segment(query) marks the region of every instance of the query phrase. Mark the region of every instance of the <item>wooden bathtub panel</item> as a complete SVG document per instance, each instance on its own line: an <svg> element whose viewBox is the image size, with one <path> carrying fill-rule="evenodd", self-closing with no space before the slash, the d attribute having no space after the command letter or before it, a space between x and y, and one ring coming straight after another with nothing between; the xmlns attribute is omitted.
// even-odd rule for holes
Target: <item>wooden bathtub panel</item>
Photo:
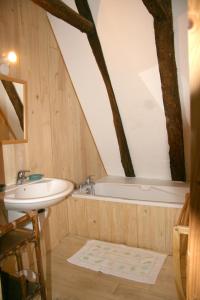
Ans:
<svg viewBox="0 0 200 300"><path fill-rule="evenodd" d="M87 200L85 201L86 205L87 218L88 232L88 237L92 239L99 239L100 237L99 231L100 225L99 214L100 216L99 207L99 203L100 201Z"/></svg>
<svg viewBox="0 0 200 300"><path fill-rule="evenodd" d="M107 202L103 201L99 201L99 228L98 226L100 240L103 240L116 243L120 243L137 246L137 233L136 210L136 205L131 205L119 203Z"/></svg>
<svg viewBox="0 0 200 300"><path fill-rule="evenodd" d="M173 235L173 226L176 225L178 218L180 214L181 210L180 208L166 208L166 252L170 254L172 254Z"/></svg>
<svg viewBox="0 0 200 300"><path fill-rule="evenodd" d="M85 199L81 199L70 197L68 200L68 209L69 229L69 233L86 237L93 239L98 239L111 242L127 244L128 245L137 246L137 206L133 205L103 201L98 201Z"/></svg>
<svg viewBox="0 0 200 300"><path fill-rule="evenodd" d="M112 242L112 203L104 201L99 201L99 236L100 240L111 242Z"/></svg>
<svg viewBox="0 0 200 300"><path fill-rule="evenodd" d="M165 252L166 247L165 240L166 231L165 227L166 219L165 214L165 210L166 208L161 207L157 207L138 205L137 208L138 231L138 247L143 248L144 248Z"/></svg>
<svg viewBox="0 0 200 300"><path fill-rule="evenodd" d="M119 203L112 203L112 241L117 243L121 243L134 246L137 246L137 207L136 205L132 205Z"/></svg>
<svg viewBox="0 0 200 300"><path fill-rule="evenodd" d="M149 248L149 246L151 243L151 234L152 236L151 227L151 213L150 206L137 206L137 217L138 235L138 247L145 248Z"/></svg>
<svg viewBox="0 0 200 300"><path fill-rule="evenodd" d="M68 200L69 233L93 239L97 239L117 243L122 243L130 246L134 246L142 248L150 249L170 254L172 253L172 231L178 217L180 209L163 207L156 207L104 201L92 200L70 197Z"/></svg>
<svg viewBox="0 0 200 300"><path fill-rule="evenodd" d="M152 231L151 238L152 238L151 242L152 242L150 250L151 249L166 253L166 208L162 207L151 207L151 226Z"/></svg>
<svg viewBox="0 0 200 300"><path fill-rule="evenodd" d="M102 201L87 200L88 229L89 237L116 243L120 243L137 246L137 233L136 210L136 206L132 205Z"/></svg>
<svg viewBox="0 0 200 300"><path fill-rule="evenodd" d="M112 203L112 227L111 225L112 234L111 238L114 243L124 243L124 239L123 222L123 205L120 203Z"/></svg>
<svg viewBox="0 0 200 300"><path fill-rule="evenodd" d="M77 234L84 237L88 236L88 218L87 214L86 201L83 199L78 199L78 201L75 201L76 216L75 223L76 221Z"/></svg>

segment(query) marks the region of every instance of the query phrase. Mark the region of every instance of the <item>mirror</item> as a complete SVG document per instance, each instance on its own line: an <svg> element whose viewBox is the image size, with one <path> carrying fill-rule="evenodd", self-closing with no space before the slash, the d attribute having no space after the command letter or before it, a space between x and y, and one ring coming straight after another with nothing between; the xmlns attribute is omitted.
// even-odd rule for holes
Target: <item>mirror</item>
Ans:
<svg viewBox="0 0 200 300"><path fill-rule="evenodd" d="M26 129L26 105L27 85L25 81L20 80L2 75L0 75L0 141L2 144L27 142Z"/></svg>

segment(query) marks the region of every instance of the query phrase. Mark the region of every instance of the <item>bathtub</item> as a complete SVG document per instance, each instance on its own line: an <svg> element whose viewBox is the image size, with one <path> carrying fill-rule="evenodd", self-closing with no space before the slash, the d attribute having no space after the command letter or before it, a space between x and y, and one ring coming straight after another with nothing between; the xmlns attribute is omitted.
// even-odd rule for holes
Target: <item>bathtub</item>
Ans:
<svg viewBox="0 0 200 300"><path fill-rule="evenodd" d="M181 208L183 205L185 197L185 194L189 192L189 187L188 183L170 181L168 180L157 180L153 179L133 178L127 178L115 176L107 176L96 182L93 187L92 192L88 193L88 189L81 189L75 190L72 196L76 198L92 199L96 200L105 201L118 202L141 205L145 205L167 207Z"/></svg>
<svg viewBox="0 0 200 300"><path fill-rule="evenodd" d="M94 185L93 194L88 194L88 189L76 190L73 192L72 196L67 199L68 203L69 233L93 239L125 244L131 246L148 249L165 253L172 254L173 237L172 239L173 226L177 223L185 198L185 194L189 192L189 186L185 183L160 180L156 180L133 178L128 178L108 176L97 181Z"/></svg>

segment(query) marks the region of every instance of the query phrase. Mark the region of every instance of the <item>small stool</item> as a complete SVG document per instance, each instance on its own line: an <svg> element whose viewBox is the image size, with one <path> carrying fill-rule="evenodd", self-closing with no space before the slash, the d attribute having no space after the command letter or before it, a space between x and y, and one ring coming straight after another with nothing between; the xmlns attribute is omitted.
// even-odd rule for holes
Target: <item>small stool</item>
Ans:
<svg viewBox="0 0 200 300"><path fill-rule="evenodd" d="M0 261L2 261L7 257L11 255L15 255L17 263L17 271L20 275L18 278L8 274L9 273L2 272L2 284L3 299L15 299L10 296L6 296L6 292L4 287L4 283L8 284L9 279L14 282L15 282L14 286L20 286L20 299L24 300L27 299L32 299L35 295L40 294L42 300L46 300L46 294L44 277L42 264L42 260L39 235L38 218L36 211L32 211L12 222L4 225L0 225ZM23 266L22 257L20 248L29 243L33 243L35 252L37 266L38 278L38 282L29 282L25 277L23 271ZM32 222L33 228L32 230L27 229L23 228L28 222ZM12 293L12 289L11 291L8 293Z"/></svg>

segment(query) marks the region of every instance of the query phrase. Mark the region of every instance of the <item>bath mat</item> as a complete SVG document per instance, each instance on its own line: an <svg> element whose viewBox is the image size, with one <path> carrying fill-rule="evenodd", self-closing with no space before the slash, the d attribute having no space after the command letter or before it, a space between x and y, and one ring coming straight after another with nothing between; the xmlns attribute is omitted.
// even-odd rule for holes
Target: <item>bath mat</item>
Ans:
<svg viewBox="0 0 200 300"><path fill-rule="evenodd" d="M89 240L82 248L71 257L67 259L67 261L78 266L84 267L96 271L100 271L103 273L112 275L127 279L132 280L143 283L154 284L165 260L166 256L165 254L156 253L156 252L127 246L119 244L115 244L111 243L94 240Z"/></svg>

